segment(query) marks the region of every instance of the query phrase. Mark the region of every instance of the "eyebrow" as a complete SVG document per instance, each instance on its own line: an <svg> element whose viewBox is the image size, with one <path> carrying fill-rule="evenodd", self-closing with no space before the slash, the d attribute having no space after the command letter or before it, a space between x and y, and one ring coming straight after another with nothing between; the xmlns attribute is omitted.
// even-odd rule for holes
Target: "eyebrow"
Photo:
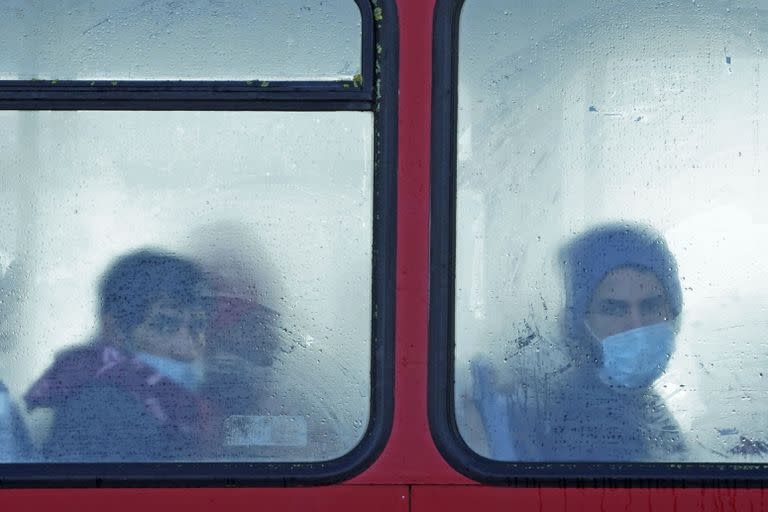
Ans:
<svg viewBox="0 0 768 512"><path fill-rule="evenodd" d="M666 297L662 294L658 294L660 295L645 298L640 301L641 306L649 306L666 305Z"/></svg>
<svg viewBox="0 0 768 512"><path fill-rule="evenodd" d="M615 306L626 305L630 302L623 299L618 299L606 298L600 300L599 303L600 306L608 305Z"/></svg>
<svg viewBox="0 0 768 512"><path fill-rule="evenodd" d="M630 301L624 299L604 298L605 299L600 299L597 305L597 309L622 308L629 308ZM663 304L666 300L665 296L662 292L657 295L643 298L639 302L641 307L655 306L659 304Z"/></svg>
<svg viewBox="0 0 768 512"><path fill-rule="evenodd" d="M606 298L599 299L599 303L628 303L631 302L625 299L615 298L608 297ZM640 301L641 302L659 300L664 300L665 296L663 292L659 292L657 295L653 295L642 298Z"/></svg>
<svg viewBox="0 0 768 512"><path fill-rule="evenodd" d="M608 310L619 309L625 310L629 309L629 304L627 300L606 298L600 300L597 304L593 311L595 312L599 312Z"/></svg>

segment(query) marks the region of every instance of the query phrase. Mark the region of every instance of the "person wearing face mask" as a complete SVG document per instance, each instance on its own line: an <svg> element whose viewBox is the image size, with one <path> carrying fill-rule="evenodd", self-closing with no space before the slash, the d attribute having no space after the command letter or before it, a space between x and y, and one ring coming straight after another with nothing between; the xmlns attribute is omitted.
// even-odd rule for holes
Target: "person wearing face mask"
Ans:
<svg viewBox="0 0 768 512"><path fill-rule="evenodd" d="M561 462L652 462L684 460L685 447L677 424L652 386L662 375L674 350L683 302L676 262L661 235L650 228L634 224L619 223L598 226L574 238L561 249L560 256L565 281L564 346L569 362L529 388L534 400L520 400L491 391L478 398L478 408L484 422L491 457L506 460ZM492 374L487 365L477 364L472 370L479 389L492 389Z"/></svg>
<svg viewBox="0 0 768 512"><path fill-rule="evenodd" d="M192 460L213 455L219 441L216 436L217 421L215 400L205 394L207 383L203 357L209 313L205 298L207 285L202 272L195 263L166 252L155 250L142 250L119 258L107 271L100 284L99 334L89 344L61 352L53 364L24 396L29 409L50 408L54 413L51 435L44 447L45 459L60 462L138 462Z"/></svg>

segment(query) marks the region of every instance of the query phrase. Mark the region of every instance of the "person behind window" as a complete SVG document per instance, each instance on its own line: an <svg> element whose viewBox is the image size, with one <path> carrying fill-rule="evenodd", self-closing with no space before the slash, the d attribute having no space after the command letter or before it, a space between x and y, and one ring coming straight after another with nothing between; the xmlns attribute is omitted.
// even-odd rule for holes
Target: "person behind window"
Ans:
<svg viewBox="0 0 768 512"><path fill-rule="evenodd" d="M9 392L0 380L0 463L21 462L30 462L34 457L34 451L24 423L11 397Z"/></svg>
<svg viewBox="0 0 768 512"><path fill-rule="evenodd" d="M209 314L205 297L207 285L200 269L191 261L158 250L142 250L119 258L108 270L100 283L100 331L95 339L86 345L65 351L30 389L24 398L30 408L47 407L53 409L55 414L50 437L44 448L44 456L53 461L145 461L186 460L204 457L214 453L218 444L215 402L206 397L203 356Z"/></svg>
<svg viewBox="0 0 768 512"><path fill-rule="evenodd" d="M340 418L326 384L334 379L334 368L316 364L315 347L311 347L312 339L300 320L302 308L290 306L288 291L278 267L273 263L269 249L249 224L232 221L218 221L195 229L187 238L190 242L187 251L195 255L210 284L211 319L206 337L206 375L221 387L215 391L223 415L224 457L230 460L264 460L299 461L332 459L346 452L354 432L354 418ZM229 385L236 378L245 385Z"/></svg>
<svg viewBox="0 0 768 512"><path fill-rule="evenodd" d="M256 290L262 290L264 283L249 279L244 273L239 280L225 279L215 265L206 265L207 273L212 284L212 315L206 345L207 373L221 386L217 393L224 416L224 455L231 460L320 460L336 457L345 440L339 418L323 402L328 393L319 388L312 375L305 375L299 380L288 370L297 348L304 349L300 335L284 326L277 311L259 303ZM233 379L246 385L229 385Z"/></svg>
<svg viewBox="0 0 768 512"><path fill-rule="evenodd" d="M19 347L19 332L21 324L23 298L28 288L29 275L21 259L15 258L10 263L4 273L0 270L0 351L9 352Z"/></svg>
<svg viewBox="0 0 768 512"><path fill-rule="evenodd" d="M34 458L34 451L25 424L20 415L18 409L0 376L0 462L27 462ZM18 341L16 320L17 320L21 294L22 267L19 259L14 259L4 273L0 272L0 352L6 357L10 357L9 353L15 349Z"/></svg>
<svg viewBox="0 0 768 512"><path fill-rule="evenodd" d="M478 362L474 368L478 408L484 424L491 458L507 460L536 461L683 461L685 449L677 424L651 386L663 373L674 348L682 307L682 293L675 260L660 234L649 228L633 224L622 223L598 226L570 241L560 252L565 281L564 345L571 363L536 383L524 383L525 392L503 396L493 390L493 377L487 365Z"/></svg>

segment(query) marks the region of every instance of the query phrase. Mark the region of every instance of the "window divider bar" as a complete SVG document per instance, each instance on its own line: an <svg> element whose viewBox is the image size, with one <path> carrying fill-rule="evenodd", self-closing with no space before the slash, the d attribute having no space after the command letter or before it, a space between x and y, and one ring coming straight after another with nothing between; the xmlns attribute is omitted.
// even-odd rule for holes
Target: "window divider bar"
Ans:
<svg viewBox="0 0 768 512"><path fill-rule="evenodd" d="M322 111L341 110L370 111L374 109L373 87L361 87L351 82L238 82L138 81L113 82L103 81L0 81L0 110L71 110L82 109L105 110L282 110L315 110Z"/></svg>
<svg viewBox="0 0 768 512"><path fill-rule="evenodd" d="M364 0L355 0L361 16L361 74L362 86L367 90L373 91L374 76L374 62L378 53L374 49L374 31L368 27L380 28L381 24L381 19L377 20L372 3L376 4L376 8L381 14L381 8L378 1Z"/></svg>
<svg viewBox="0 0 768 512"><path fill-rule="evenodd" d="M0 102L5 104L17 102L37 102L40 110L48 109L47 102L130 102L169 101L212 102L222 103L256 101L307 101L374 102L372 86L362 87L350 81L332 82L272 82L262 81L240 82L156 81L106 81L6 80L0 82Z"/></svg>

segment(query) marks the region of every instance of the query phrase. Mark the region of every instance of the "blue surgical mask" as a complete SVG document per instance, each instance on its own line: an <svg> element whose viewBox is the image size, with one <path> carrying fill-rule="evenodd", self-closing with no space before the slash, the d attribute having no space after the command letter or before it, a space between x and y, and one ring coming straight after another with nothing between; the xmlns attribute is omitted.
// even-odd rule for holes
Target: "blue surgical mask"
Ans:
<svg viewBox="0 0 768 512"><path fill-rule="evenodd" d="M170 358L159 356L145 352L137 352L136 358L148 365L167 378L191 391L196 391L202 383L204 375L203 365L201 361L185 362Z"/></svg>
<svg viewBox="0 0 768 512"><path fill-rule="evenodd" d="M605 383L630 388L641 388L649 386L662 375L674 349L675 339L675 334L669 322L663 322L626 331L604 338L601 342L603 361L603 366L599 372L599 376Z"/></svg>

